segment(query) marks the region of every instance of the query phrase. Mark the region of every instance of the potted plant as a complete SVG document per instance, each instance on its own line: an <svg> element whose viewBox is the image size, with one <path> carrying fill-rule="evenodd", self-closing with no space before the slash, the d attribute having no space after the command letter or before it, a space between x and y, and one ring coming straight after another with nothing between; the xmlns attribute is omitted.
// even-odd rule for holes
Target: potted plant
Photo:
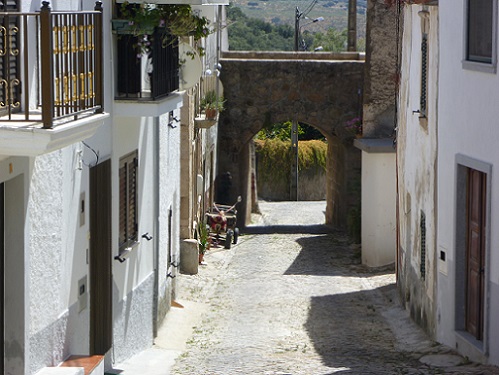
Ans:
<svg viewBox="0 0 499 375"><path fill-rule="evenodd" d="M196 41L208 35L212 32L208 27L209 21L206 17L202 17L193 11L190 5L156 4L152 2L150 3L131 4L125 0L118 9L118 18L112 20L114 33L132 35L139 38L139 42L135 45L136 49L142 54L149 51L151 47L150 41L153 35L158 35L164 43L171 43L171 37L193 36ZM200 56L204 54L204 49L199 47Z"/></svg>
<svg viewBox="0 0 499 375"><path fill-rule="evenodd" d="M210 242L209 230L206 223L204 222L203 222L198 225L197 230L197 237L199 253L199 265L200 263L201 265L204 260L204 253L205 255L207 249L209 248Z"/></svg>
<svg viewBox="0 0 499 375"><path fill-rule="evenodd" d="M216 90L211 90L206 93L202 99L200 105L201 110L204 111L206 118L211 120L216 119L217 115L224 110L224 105L225 101L222 96L219 97L215 91Z"/></svg>
<svg viewBox="0 0 499 375"><path fill-rule="evenodd" d="M349 133L358 138L362 137L362 118L358 116L353 118L345 123L345 130Z"/></svg>

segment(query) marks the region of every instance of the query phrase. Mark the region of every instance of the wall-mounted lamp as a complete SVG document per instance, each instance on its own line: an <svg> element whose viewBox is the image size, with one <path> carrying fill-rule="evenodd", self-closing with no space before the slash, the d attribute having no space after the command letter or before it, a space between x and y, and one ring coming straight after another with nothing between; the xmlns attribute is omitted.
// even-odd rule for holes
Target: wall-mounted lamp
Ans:
<svg viewBox="0 0 499 375"><path fill-rule="evenodd" d="M152 240L153 238L148 232L144 234L141 237L147 240L148 241Z"/></svg>

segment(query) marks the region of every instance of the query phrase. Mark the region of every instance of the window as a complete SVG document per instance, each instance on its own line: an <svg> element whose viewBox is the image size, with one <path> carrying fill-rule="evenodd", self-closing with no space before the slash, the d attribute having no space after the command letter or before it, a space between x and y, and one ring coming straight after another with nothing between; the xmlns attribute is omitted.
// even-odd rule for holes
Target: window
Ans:
<svg viewBox="0 0 499 375"><path fill-rule="evenodd" d="M428 80L428 36L427 32L422 34L421 51L421 81L420 104L420 116L427 116L427 100L428 86L427 88Z"/></svg>
<svg viewBox="0 0 499 375"><path fill-rule="evenodd" d="M120 159L119 174L119 245L120 251L127 247L129 247L138 241L138 232L137 213L138 209L137 204L137 189L138 167L138 160L137 151L136 151Z"/></svg>
<svg viewBox="0 0 499 375"><path fill-rule="evenodd" d="M420 108L419 106L420 114L420 120L424 120L420 124L425 125L428 123L425 120L427 116L428 102L428 80L429 74L428 70L429 62L429 42L430 20L430 13L427 6L423 6L422 10L417 13L421 19L421 70L420 93Z"/></svg>
<svg viewBox="0 0 499 375"><path fill-rule="evenodd" d="M422 210L421 212L420 221L420 254L421 252L420 261L420 272L422 280L425 280L426 276L426 219L425 214Z"/></svg>
<svg viewBox="0 0 499 375"><path fill-rule="evenodd" d="M477 70L490 71L490 66L496 64L496 59L495 55L496 51L496 35L494 26L496 23L497 0L468 0L467 3L466 23L467 27L465 52L466 68L474 68ZM483 67L489 65L488 69ZM495 66L493 71L495 73Z"/></svg>

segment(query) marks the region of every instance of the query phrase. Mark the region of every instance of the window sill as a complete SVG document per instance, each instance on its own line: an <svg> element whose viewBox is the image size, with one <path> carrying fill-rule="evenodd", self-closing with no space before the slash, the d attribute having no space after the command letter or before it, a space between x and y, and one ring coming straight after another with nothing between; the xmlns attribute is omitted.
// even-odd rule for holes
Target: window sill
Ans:
<svg viewBox="0 0 499 375"><path fill-rule="evenodd" d="M476 71L485 73L496 74L497 70L497 64L495 63L483 63L465 60L463 60L462 63L462 68L466 70Z"/></svg>
<svg viewBox="0 0 499 375"><path fill-rule="evenodd" d="M140 243L139 241L135 241L128 246L122 247L120 250L118 255L113 258L121 263L125 262L128 258L132 252Z"/></svg>

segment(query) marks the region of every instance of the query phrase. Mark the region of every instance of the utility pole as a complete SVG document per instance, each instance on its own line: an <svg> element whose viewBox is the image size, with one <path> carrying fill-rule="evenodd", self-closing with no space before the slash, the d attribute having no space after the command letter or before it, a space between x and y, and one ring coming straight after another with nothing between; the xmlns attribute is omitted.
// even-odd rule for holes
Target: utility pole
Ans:
<svg viewBox="0 0 499 375"><path fill-rule="evenodd" d="M299 49L299 32L300 26L299 26L301 15L302 15L298 7L296 7L295 14L295 24L294 43L294 51L298 51Z"/></svg>
<svg viewBox="0 0 499 375"><path fill-rule="evenodd" d="M356 44L357 36L357 0L349 0L348 17L348 39L347 50L351 52L357 51L357 42Z"/></svg>
<svg viewBox="0 0 499 375"><path fill-rule="evenodd" d="M290 200L294 201L298 201L298 122L295 114L295 117L292 122L291 137L292 156L291 165L290 190Z"/></svg>

